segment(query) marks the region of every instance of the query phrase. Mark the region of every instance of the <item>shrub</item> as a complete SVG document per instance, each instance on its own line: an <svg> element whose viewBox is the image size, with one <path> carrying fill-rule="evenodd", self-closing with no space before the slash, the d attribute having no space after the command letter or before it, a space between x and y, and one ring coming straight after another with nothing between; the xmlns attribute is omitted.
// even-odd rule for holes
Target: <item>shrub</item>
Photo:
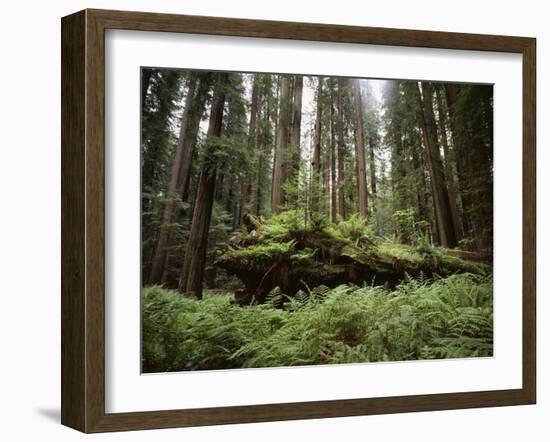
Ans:
<svg viewBox="0 0 550 442"><path fill-rule="evenodd" d="M354 213L346 220L340 219L336 227L343 238L346 238L358 245L363 241L368 243L371 242L374 236L374 232L372 227L368 225L366 218L363 217L356 213Z"/></svg>
<svg viewBox="0 0 550 442"><path fill-rule="evenodd" d="M263 240L270 241L287 241L295 238L306 230L303 212L296 210L286 210L272 217L264 223Z"/></svg>

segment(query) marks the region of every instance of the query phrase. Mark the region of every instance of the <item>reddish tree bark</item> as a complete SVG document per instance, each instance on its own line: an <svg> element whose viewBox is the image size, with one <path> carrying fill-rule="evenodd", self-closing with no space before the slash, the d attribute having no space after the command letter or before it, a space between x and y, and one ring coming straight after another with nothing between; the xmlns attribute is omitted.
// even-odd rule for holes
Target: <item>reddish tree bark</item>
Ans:
<svg viewBox="0 0 550 442"><path fill-rule="evenodd" d="M258 80L258 76L254 74L251 96L250 118L249 122L248 141L248 152L251 158L257 154L259 133L259 125L260 119L259 104L260 98ZM244 215L244 208L251 203L252 191L252 176L250 172L247 172L241 190L241 196L239 220L241 220Z"/></svg>
<svg viewBox="0 0 550 442"><path fill-rule="evenodd" d="M344 219L346 218L345 207L344 177L345 167L344 161L345 155L344 119L344 114L342 98L344 83L343 78L338 78L337 103L337 131L338 149L337 147L338 165L337 190L338 196L338 214Z"/></svg>
<svg viewBox="0 0 550 442"><path fill-rule="evenodd" d="M432 194L437 228L441 245L445 247L454 247L458 244L454 233L454 229L442 162L438 144L432 103L433 91L431 84L424 82L415 89L419 107L418 113L423 136L423 140L425 148L425 155L429 171L432 190Z"/></svg>
<svg viewBox="0 0 550 442"><path fill-rule="evenodd" d="M322 88L323 80L320 76L318 80L317 92L316 117L314 129L314 147L312 159L312 170L315 179L320 180L321 172L321 128L322 106Z"/></svg>
<svg viewBox="0 0 550 442"><path fill-rule="evenodd" d="M451 211L454 232L457 243L460 239L460 219L457 201L457 195L454 176L452 166L450 148L448 143L447 124L447 115L446 110L443 104L443 99L439 87L435 88L437 102L439 130L440 129L442 145L444 154L444 168L448 191L449 203Z"/></svg>
<svg viewBox="0 0 550 442"><path fill-rule="evenodd" d="M375 152L374 148L375 144L374 137L371 135L369 138L369 144L368 142L369 150L369 167L371 186L371 193L373 196L376 195L377 189L376 168L375 159Z"/></svg>
<svg viewBox="0 0 550 442"><path fill-rule="evenodd" d="M359 80L353 80L353 87L356 115L356 156L357 174L358 210L360 215L367 218L368 210L368 201L366 179L366 171L365 150L364 133L363 110L363 103Z"/></svg>
<svg viewBox="0 0 550 442"><path fill-rule="evenodd" d="M331 218L333 223L335 223L337 219L337 197L336 174L336 136L335 119L334 96L334 81L331 81L330 86L330 116L331 114L330 122L331 134L330 143L330 171L331 193Z"/></svg>
<svg viewBox="0 0 550 442"><path fill-rule="evenodd" d="M311 211L316 217L320 215L321 199L321 188L323 176L321 174L321 129L322 107L322 94L323 78L318 76L316 112L316 116L314 129L313 150L311 165Z"/></svg>
<svg viewBox="0 0 550 442"><path fill-rule="evenodd" d="M303 78L302 76L296 76L295 80L293 98L292 125L291 124L290 142L292 149L291 167L290 168L291 178L296 178L299 172L300 160L301 127L302 115Z"/></svg>
<svg viewBox="0 0 550 442"><path fill-rule="evenodd" d="M290 97L290 77L284 74L281 79L281 86L279 100L279 109L275 153L273 170L272 189L272 213L279 213L285 201L284 197L283 186L286 180L287 152L289 136L289 119Z"/></svg>
<svg viewBox="0 0 550 442"><path fill-rule="evenodd" d="M189 237L179 285L179 291L185 293L193 293L197 298L202 299L202 287L206 257L207 242L214 198L217 167L213 161L210 152L206 152L198 181L198 186ZM225 89L228 79L228 73L218 73L211 108L208 127L206 148L214 151L217 145L208 143L212 138L219 137L221 133L225 100Z"/></svg>
<svg viewBox="0 0 550 442"><path fill-rule="evenodd" d="M172 244L173 233L170 226L175 222L177 201L186 199L191 163L199 128L200 123L211 82L210 74L200 74L198 75L191 75L181 121L180 131L174 160L172 166L167 195L167 201L163 210L161 230L153 258L149 278L149 284L156 284L167 280L167 270L169 262L169 255L168 251Z"/></svg>

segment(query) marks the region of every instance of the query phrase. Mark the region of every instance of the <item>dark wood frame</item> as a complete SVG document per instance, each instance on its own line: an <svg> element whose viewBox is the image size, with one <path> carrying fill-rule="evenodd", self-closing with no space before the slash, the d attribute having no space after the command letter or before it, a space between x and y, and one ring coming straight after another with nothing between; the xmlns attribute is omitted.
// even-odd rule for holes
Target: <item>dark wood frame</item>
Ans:
<svg viewBox="0 0 550 442"><path fill-rule="evenodd" d="M536 42L534 38L315 24L99 10L86 10L62 18L62 381L61 423L84 432L96 432L332 417L527 404L534 404L536 399L536 175ZM105 410L105 384L104 223L105 173L104 169L105 137L104 33L105 29L119 29L336 42L518 53L523 55L523 385L521 389L291 403L107 414Z"/></svg>

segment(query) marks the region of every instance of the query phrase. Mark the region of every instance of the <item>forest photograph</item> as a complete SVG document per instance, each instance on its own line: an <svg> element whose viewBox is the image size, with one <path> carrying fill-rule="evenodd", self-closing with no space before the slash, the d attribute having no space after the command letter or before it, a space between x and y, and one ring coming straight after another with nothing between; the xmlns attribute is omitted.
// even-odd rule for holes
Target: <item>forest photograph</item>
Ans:
<svg viewBox="0 0 550 442"><path fill-rule="evenodd" d="M231 72L158 68L141 68L141 368L144 373L493 357L493 85L409 80L348 78L312 75Z"/></svg>

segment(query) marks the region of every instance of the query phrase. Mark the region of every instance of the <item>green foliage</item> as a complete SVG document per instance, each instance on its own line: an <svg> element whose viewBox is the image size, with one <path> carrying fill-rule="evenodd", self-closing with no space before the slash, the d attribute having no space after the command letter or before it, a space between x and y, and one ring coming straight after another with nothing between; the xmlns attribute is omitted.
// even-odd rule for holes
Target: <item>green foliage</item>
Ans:
<svg viewBox="0 0 550 442"><path fill-rule="evenodd" d="M160 232L168 230L171 242L167 250L166 287L177 287L189 237L200 170L216 171L211 219L208 234L203 284L207 296L199 302L156 287L143 289L143 368L148 372L481 356L492 355L492 284L487 257L434 247L437 242L432 178L426 166L419 105L417 82L385 82L381 106L368 81L364 84L364 128L369 198L368 219L357 215L356 117L350 80L325 78L321 97L321 168L313 167L305 138L299 147L290 144L279 151L287 168L283 211L271 218L273 153L280 125L292 100L282 96L277 75L228 73L221 134L207 137L205 130L212 105L212 90L200 94L206 101L190 167L189 188L184 196L167 192L182 114L178 103L189 94L189 80L204 74L154 69L148 74L142 111L142 275L148 275ZM456 103L437 104L437 136L451 142L445 152L445 179L455 185L462 249L492 251L492 87L455 85ZM331 189L337 189L346 218L331 223ZM164 207L175 200L175 216L167 222L162 216ZM234 303L235 298L244 303L251 299L260 303L243 308ZM257 100L248 97L252 81L257 87ZM259 222L241 226L248 213ZM336 154L338 180L330 174ZM224 259L237 261L233 266L219 266ZM441 84L439 93L452 98ZM378 239L392 237L391 245ZM314 88L318 78L308 78ZM305 117L301 127L310 127Z"/></svg>
<svg viewBox="0 0 550 442"><path fill-rule="evenodd" d="M415 221L415 211L411 208L395 211L392 217L396 223L402 238L407 239L413 237L415 233L414 227Z"/></svg>
<svg viewBox="0 0 550 442"><path fill-rule="evenodd" d="M387 284L390 288L409 276L430 278L466 272L480 274L486 273L491 269L483 263L461 259L464 252L433 248L427 238L419 241L417 247L396 243L380 243L373 240L372 228L365 219L354 213L347 221L340 219L338 224L328 223L324 229L318 230L311 224L307 227L299 210L282 212L263 223L258 221L251 233L246 230L235 238L231 246L219 248L215 263L228 274L237 276L245 290L239 292L239 302L248 303L247 297L263 303L267 294L278 285L284 288L288 295L294 295L306 285L314 287L322 283L332 287L338 284L348 282L360 285ZM479 256L467 255L465 259L484 259ZM208 287L222 287L230 289L226 284Z"/></svg>
<svg viewBox="0 0 550 442"><path fill-rule="evenodd" d="M336 245L346 245L351 243L351 241L348 237L344 236L340 230L337 225L331 224L323 229L322 233L328 238Z"/></svg>
<svg viewBox="0 0 550 442"><path fill-rule="evenodd" d="M358 245L362 242L370 242L374 234L372 227L368 225L366 218L363 217L357 213L353 213L347 220L340 219L336 226L336 228L340 233L342 237L347 238Z"/></svg>
<svg viewBox="0 0 550 442"><path fill-rule="evenodd" d="M219 253L220 248L224 247L228 242L232 232L233 216L224 209L219 202L214 202L213 207L212 215L210 223L207 247L207 258L205 268L205 275L204 282L205 286L210 288L219 287L228 287L229 284L235 284L235 280L228 277L225 271L214 265L215 259ZM178 262L178 266L175 270L175 274L182 267L183 261ZM183 256L186 252L182 251Z"/></svg>
<svg viewBox="0 0 550 442"><path fill-rule="evenodd" d="M298 210L286 210L272 217L263 224L263 234L261 239L267 241L284 241L295 238L306 231L306 227L303 213Z"/></svg>
<svg viewBox="0 0 550 442"><path fill-rule="evenodd" d="M309 247L306 247L290 256L290 259L292 263L300 264L301 263L306 263L312 259L316 251L316 250Z"/></svg>
<svg viewBox="0 0 550 442"><path fill-rule="evenodd" d="M405 282L390 292L379 288L344 285L331 289L321 286L290 300L277 288L272 291L266 304L241 307L232 303L230 294L216 295L207 293L202 301L193 300L155 286L143 289L143 371L150 372L306 365L447 358L480 357L491 356L493 351L492 277L461 274L430 282L413 280ZM283 302L284 308L274 308Z"/></svg>
<svg viewBox="0 0 550 442"><path fill-rule="evenodd" d="M310 175L307 170L308 166L308 162L301 162L299 173L292 179L288 179L283 186L283 190L286 197L285 211L290 211L298 213L303 220L305 226L312 229L322 230L329 222L328 211L328 197L325 192L322 182L322 176L314 172Z"/></svg>

